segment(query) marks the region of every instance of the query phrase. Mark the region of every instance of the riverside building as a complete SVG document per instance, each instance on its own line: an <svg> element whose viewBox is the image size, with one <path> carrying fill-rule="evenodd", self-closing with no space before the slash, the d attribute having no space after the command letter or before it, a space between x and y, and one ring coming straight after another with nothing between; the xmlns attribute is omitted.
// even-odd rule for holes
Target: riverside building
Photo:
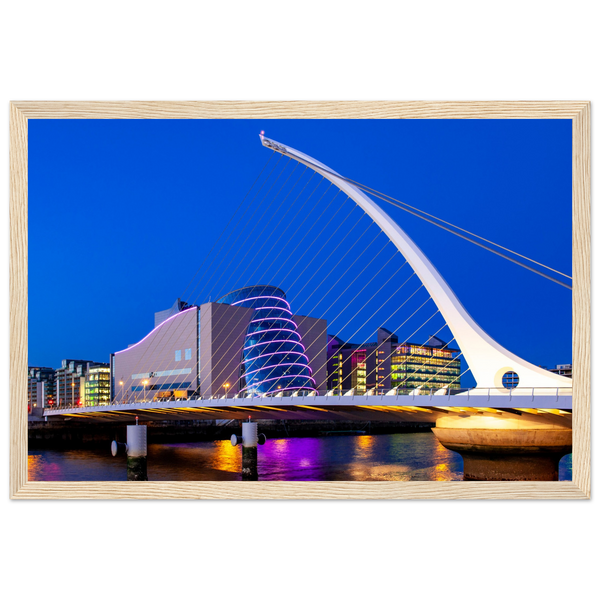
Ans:
<svg viewBox="0 0 600 600"><path fill-rule="evenodd" d="M99 363L92 361L73 359L62 359L62 367L56 370L55 375L56 406L72 405L83 406L89 401L93 405L100 403L100 398L105 399L101 393L102 385L99 380L99 375L102 370L104 378L108 374L106 382L110 391L110 368L108 363Z"/></svg>
<svg viewBox="0 0 600 600"><path fill-rule="evenodd" d="M44 408L53 406L55 402L55 369L47 367L29 367L28 372L28 412L31 414L42 414Z"/></svg>
<svg viewBox="0 0 600 600"><path fill-rule="evenodd" d="M549 371L557 374L572 378L572 364L560 364L553 367L555 368L550 368Z"/></svg>
<svg viewBox="0 0 600 600"><path fill-rule="evenodd" d="M326 387L327 336L325 320L294 314L284 292L277 287L261 285L246 287L227 294L217 301L193 306L179 300L169 309L155 313L154 329L138 342L111 355L112 397L117 402L187 398L193 395L206 396L274 396L281 393L317 391L324 394Z"/></svg>
<svg viewBox="0 0 600 600"><path fill-rule="evenodd" d="M108 405L110 401L111 384L110 367L108 363L98 363L88 365L82 396L82 403L86 406L91 406Z"/></svg>
<svg viewBox="0 0 600 600"><path fill-rule="evenodd" d="M354 389L356 394L363 394L370 391L386 391L396 387L400 393L407 393L421 387L425 390L444 388L456 389L460 387L461 366L457 348L449 348L445 342L433 335L425 344L399 343L397 336L382 327L377 331L377 342L361 344L346 343L335 336L329 336L328 347L328 389L343 391Z"/></svg>

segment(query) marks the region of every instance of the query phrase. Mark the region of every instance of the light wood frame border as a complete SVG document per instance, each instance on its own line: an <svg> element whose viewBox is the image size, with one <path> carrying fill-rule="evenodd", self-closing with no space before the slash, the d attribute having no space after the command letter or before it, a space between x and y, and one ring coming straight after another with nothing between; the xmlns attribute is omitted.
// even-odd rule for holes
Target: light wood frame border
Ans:
<svg viewBox="0 0 600 600"><path fill-rule="evenodd" d="M12 102L10 108L10 497L18 499L272 499L573 499L590 498L590 103L581 101L499 102L359 102L351 101L329 102L143 102ZM573 218L573 478L570 482L27 482L28 242L28 214L27 191L28 161L28 119L155 119L193 119L256 119L339 118L392 119L572 119Z"/></svg>

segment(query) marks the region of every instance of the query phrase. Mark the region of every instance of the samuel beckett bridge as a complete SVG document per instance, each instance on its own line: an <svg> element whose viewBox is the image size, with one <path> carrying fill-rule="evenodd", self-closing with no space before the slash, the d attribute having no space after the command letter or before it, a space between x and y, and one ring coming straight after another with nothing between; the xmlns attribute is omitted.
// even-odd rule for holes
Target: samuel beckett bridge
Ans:
<svg viewBox="0 0 600 600"><path fill-rule="evenodd" d="M113 381L112 400L107 405L81 406L76 403L64 403L44 411L45 418L105 422L185 420L276 419L386 421L435 423L434 434L443 445L463 455L467 479L556 479L559 458L571 451L572 380L537 366L501 346L476 323L429 259L396 222L372 197L385 201L570 290L571 277L341 175L311 157L261 134L261 144L296 168L302 166L354 202L390 242L413 273L398 289L412 279L421 283L415 292L392 309L401 310L420 289L430 295L401 325L414 318L428 301L432 301L444 325L422 345L400 340L394 332L379 327L377 343L358 347L326 334L335 321L294 315L281 287L262 285L245 286L201 305L178 301L171 309L155 315L155 328L143 340L113 355L111 367ZM477 385L471 389L460 388L460 377L469 370ZM445 343L436 335L446 327L453 337ZM251 435L244 434L244 439L255 446L256 427ZM364 269L372 280L376 276L370 262ZM434 322L428 317L411 334ZM251 259L241 255L237 262L251 264ZM293 275L299 270L290 264L286 272ZM460 373L461 356L469 367ZM293 187L279 204L283 206ZM346 289L355 289L354 280ZM278 230L271 227L271 238Z"/></svg>

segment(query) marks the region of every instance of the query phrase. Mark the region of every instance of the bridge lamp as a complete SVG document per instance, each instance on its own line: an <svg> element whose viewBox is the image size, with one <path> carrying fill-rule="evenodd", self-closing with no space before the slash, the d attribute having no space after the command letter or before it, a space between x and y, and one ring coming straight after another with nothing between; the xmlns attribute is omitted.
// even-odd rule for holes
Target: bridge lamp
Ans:
<svg viewBox="0 0 600 600"><path fill-rule="evenodd" d="M230 385L229 383L225 383L223 387L225 388L225 393L227 394L228 392L228 388L229 390Z"/></svg>
<svg viewBox="0 0 600 600"><path fill-rule="evenodd" d="M144 402L146 399L146 385L148 384L148 380L143 380L144 392Z"/></svg>

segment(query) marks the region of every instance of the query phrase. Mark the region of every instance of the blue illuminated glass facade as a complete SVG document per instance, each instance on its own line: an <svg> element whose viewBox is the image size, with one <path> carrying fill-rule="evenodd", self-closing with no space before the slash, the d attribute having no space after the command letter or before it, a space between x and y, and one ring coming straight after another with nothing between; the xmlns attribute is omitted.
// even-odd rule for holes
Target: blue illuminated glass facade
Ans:
<svg viewBox="0 0 600 600"><path fill-rule="evenodd" d="M299 390L314 391L314 381L302 341L284 292L279 288L272 286L251 286L229 293L217 302L231 305L254 309L254 315L248 326L245 338L240 368L240 389L242 393L274 395L282 391Z"/></svg>

